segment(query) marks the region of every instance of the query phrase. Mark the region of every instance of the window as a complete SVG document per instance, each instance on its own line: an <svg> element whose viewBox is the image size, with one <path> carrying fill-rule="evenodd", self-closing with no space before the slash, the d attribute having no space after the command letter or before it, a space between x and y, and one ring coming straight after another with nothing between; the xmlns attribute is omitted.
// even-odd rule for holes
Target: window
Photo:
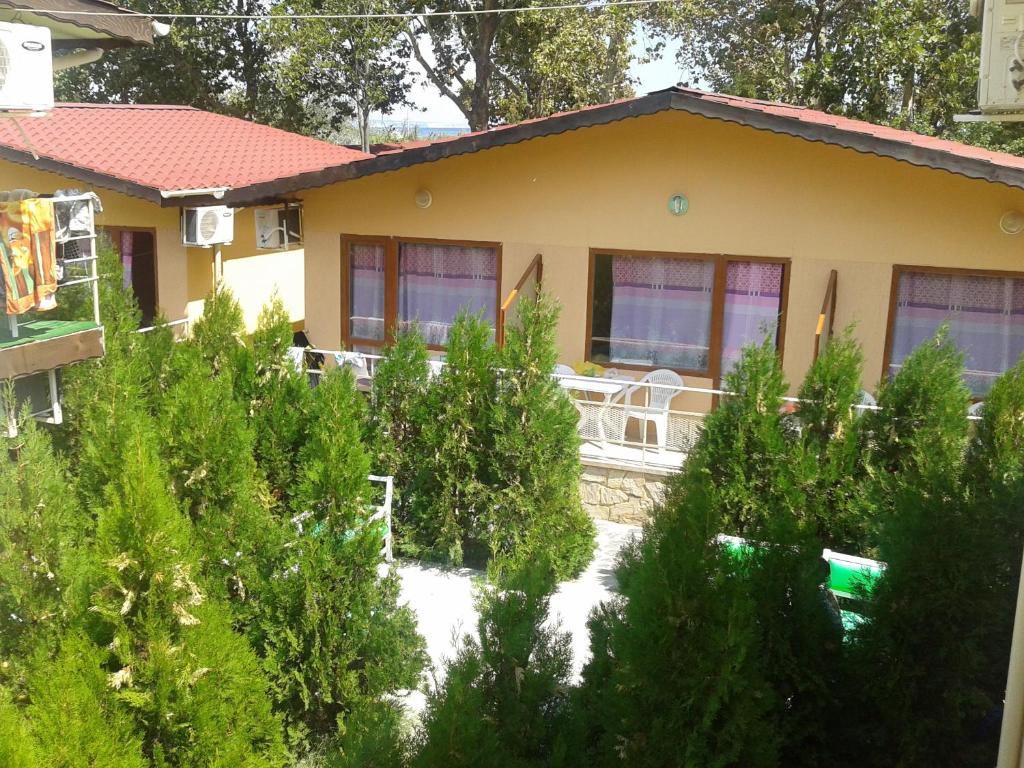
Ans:
<svg viewBox="0 0 1024 768"><path fill-rule="evenodd" d="M1015 364L1024 350L1024 276L898 267L895 270L886 369L890 375L895 374L915 347L932 337L941 324L948 323L951 337L965 356L965 382L975 396L986 395L996 377Z"/></svg>
<svg viewBox="0 0 1024 768"><path fill-rule="evenodd" d="M492 243L469 243L369 237L345 237L343 241L343 299L348 315L343 325L343 339L349 347L379 347L395 327L403 329L415 322L429 345L438 348L445 346L451 326L460 310L481 314L492 327L496 325L500 266L500 246Z"/></svg>
<svg viewBox="0 0 1024 768"><path fill-rule="evenodd" d="M104 229L121 258L124 288L131 287L142 315L141 326L146 327L151 326L157 313L158 301L156 270L155 235L154 230L132 229L117 227L105 227Z"/></svg>
<svg viewBox="0 0 1024 768"><path fill-rule="evenodd" d="M744 345L761 341L767 333L779 341L787 271L783 262L738 260L718 256L653 254L593 251L591 273L589 360L631 368L667 368L717 378L734 365Z"/></svg>

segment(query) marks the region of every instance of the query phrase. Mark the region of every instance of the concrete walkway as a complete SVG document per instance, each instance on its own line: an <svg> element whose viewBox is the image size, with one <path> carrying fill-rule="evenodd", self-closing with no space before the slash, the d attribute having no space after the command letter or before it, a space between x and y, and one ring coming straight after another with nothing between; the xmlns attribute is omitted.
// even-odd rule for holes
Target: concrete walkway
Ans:
<svg viewBox="0 0 1024 768"><path fill-rule="evenodd" d="M478 616L473 604L475 587L484 580L483 572L470 569L441 568L410 561L400 562L398 570L402 581L401 602L408 605L416 612L419 630L426 640L435 680L439 682L443 677L443 661L455 655L460 637L467 633L475 633ZM639 527L597 520L597 547L593 562L577 579L562 583L551 601L552 619L561 622L562 629L572 633L574 675L578 676L589 655L589 639L586 622L593 607L610 596L617 586L613 572L618 552L631 537L639 534ZM418 703L408 702L416 709Z"/></svg>

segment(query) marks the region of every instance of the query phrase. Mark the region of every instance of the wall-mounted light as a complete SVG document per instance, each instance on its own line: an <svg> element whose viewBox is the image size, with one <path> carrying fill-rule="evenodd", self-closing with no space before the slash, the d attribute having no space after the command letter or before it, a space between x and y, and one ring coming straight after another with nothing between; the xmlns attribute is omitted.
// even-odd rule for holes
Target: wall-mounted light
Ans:
<svg viewBox="0 0 1024 768"><path fill-rule="evenodd" d="M1024 229L1024 213L1017 211L1008 211L1001 216L999 223L1000 230L1005 234L1010 235L1020 234Z"/></svg>
<svg viewBox="0 0 1024 768"><path fill-rule="evenodd" d="M677 194L670 197L668 203L668 209L671 214L675 216L681 216L687 213L689 206L688 198L682 194Z"/></svg>
<svg viewBox="0 0 1024 768"><path fill-rule="evenodd" d="M425 189L421 189L416 192L414 198L416 206L422 209L429 208L432 203L432 195L430 191Z"/></svg>

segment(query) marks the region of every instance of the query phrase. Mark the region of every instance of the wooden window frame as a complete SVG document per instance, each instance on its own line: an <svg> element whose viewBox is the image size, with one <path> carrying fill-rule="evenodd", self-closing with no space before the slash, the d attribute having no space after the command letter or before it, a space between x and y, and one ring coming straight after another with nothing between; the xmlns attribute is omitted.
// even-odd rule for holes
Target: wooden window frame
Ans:
<svg viewBox="0 0 1024 768"><path fill-rule="evenodd" d="M584 345L584 360L593 363L591 354L595 268L596 256L601 255L634 257L639 258L670 258L691 261L706 261L714 263L715 269L711 300L711 320L709 332L709 347L708 366L706 370L670 368L681 375L709 379L718 387L721 381L722 345L723 340L727 271L729 263L763 263L778 264L783 267L779 317L777 327L776 348L781 363L784 357L790 276L792 265L791 259L787 258L725 254L689 253L600 248L589 248L586 325ZM609 361L606 366L635 371L651 371L667 367L618 363Z"/></svg>
<svg viewBox="0 0 1024 768"><path fill-rule="evenodd" d="M162 310L159 277L159 258L157 229L153 227L110 225L97 225L97 230L107 236L113 245L115 234L119 236L123 232L135 232L148 233L152 236L153 244L154 288L156 304L154 308L154 319L159 316ZM118 243L117 247L119 261L121 257Z"/></svg>
<svg viewBox="0 0 1024 768"><path fill-rule="evenodd" d="M495 309L491 326L497 331L502 300L501 293L503 254L501 242L457 240L419 237L342 234L340 243L341 257L341 338L346 350L358 346L379 349L393 341L397 326L399 249L404 244L444 245L457 247L490 248L496 252ZM370 244L384 247L384 318L385 332L383 341L366 339L350 336L350 247L356 244ZM428 349L432 351L444 351L446 346L429 344Z"/></svg>
<svg viewBox="0 0 1024 768"><path fill-rule="evenodd" d="M888 379L893 346L899 283L900 276L905 273L920 273L956 276L968 276L1018 279L1024 281L1024 272L1018 271L927 266L918 265L894 264L892 268L888 316L886 326L882 365L882 379ZM980 399L972 396L974 400Z"/></svg>

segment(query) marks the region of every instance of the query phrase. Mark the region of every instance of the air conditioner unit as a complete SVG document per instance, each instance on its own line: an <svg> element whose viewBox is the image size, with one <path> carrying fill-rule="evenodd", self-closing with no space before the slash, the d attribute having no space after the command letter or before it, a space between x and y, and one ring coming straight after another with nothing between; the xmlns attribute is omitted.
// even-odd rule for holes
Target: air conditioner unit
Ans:
<svg viewBox="0 0 1024 768"><path fill-rule="evenodd" d="M985 0L982 22L982 41L979 86L979 107L983 113L1015 112L1024 110L1024 0Z"/></svg>
<svg viewBox="0 0 1024 768"><path fill-rule="evenodd" d="M183 209L182 220L182 241L184 245L196 247L208 247L219 244L227 244L233 240L234 222L234 209L224 206L205 206Z"/></svg>
<svg viewBox="0 0 1024 768"><path fill-rule="evenodd" d="M0 111L35 112L51 110L54 105L51 33L48 28L16 23L0 22Z"/></svg>
<svg viewBox="0 0 1024 768"><path fill-rule="evenodd" d="M296 204L290 204L282 207L266 208L259 208L254 211L254 217L256 232L256 244L259 249L275 250L302 243L302 232L301 207Z"/></svg>

